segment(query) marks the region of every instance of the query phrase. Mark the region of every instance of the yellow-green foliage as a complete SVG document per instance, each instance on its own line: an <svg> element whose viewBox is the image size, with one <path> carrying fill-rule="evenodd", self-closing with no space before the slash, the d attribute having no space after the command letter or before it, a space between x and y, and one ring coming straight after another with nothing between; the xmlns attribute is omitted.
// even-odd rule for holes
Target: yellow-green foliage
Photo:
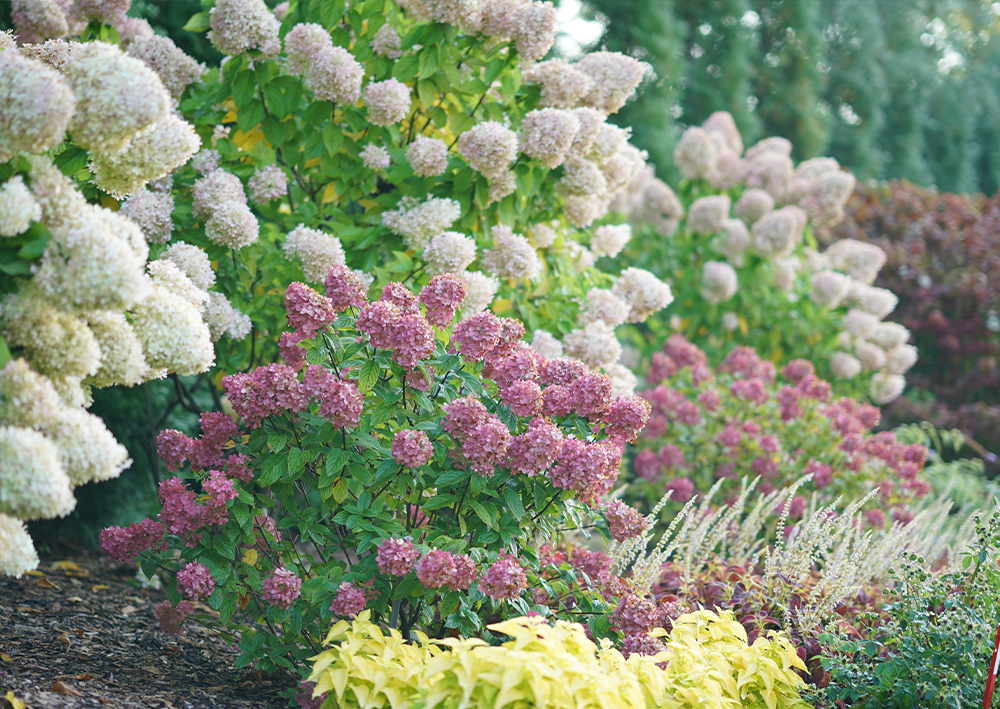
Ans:
<svg viewBox="0 0 1000 709"><path fill-rule="evenodd" d="M316 683L315 694L329 693L324 706L345 709L595 709L669 709L808 708L798 695L802 682L794 669L805 669L791 645L781 635L758 639L749 647L743 627L728 613L696 612L679 617L669 637L665 651L654 657L635 656L626 659L606 641L599 647L588 639L581 625L558 621L551 627L540 617L520 617L489 626L491 630L514 638L497 647L478 639L451 639L432 641L420 634L417 643L407 643L391 628L386 636L365 611L352 622L341 621L334 625L325 641L335 645L316 657L310 680Z"/></svg>

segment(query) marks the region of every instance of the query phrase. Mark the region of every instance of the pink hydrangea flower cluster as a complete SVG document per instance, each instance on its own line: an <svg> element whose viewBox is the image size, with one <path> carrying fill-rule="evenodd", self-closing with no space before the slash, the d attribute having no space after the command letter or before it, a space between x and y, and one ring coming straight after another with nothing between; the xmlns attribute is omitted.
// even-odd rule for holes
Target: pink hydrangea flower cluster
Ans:
<svg viewBox="0 0 1000 709"><path fill-rule="evenodd" d="M542 391L540 386L534 381L519 379L501 388L500 393L502 402L510 408L511 412L518 416L528 418L535 416L542 410Z"/></svg>
<svg viewBox="0 0 1000 709"><path fill-rule="evenodd" d="M510 600L518 597L527 585L527 578L523 569L516 559L510 556L501 554L493 564L488 567L479 583L479 590L491 598L498 600Z"/></svg>
<svg viewBox="0 0 1000 709"><path fill-rule="evenodd" d="M535 418L530 422L527 430L522 434L512 437L507 449L506 464L512 471L530 476L540 475L546 471L556 460L562 447L563 435L559 428L552 423L542 418Z"/></svg>
<svg viewBox="0 0 1000 709"><path fill-rule="evenodd" d="M330 301L335 312L342 312L351 308L361 308L367 301L367 290L357 274L345 266L335 264L328 272L324 283L327 297Z"/></svg>
<svg viewBox="0 0 1000 709"><path fill-rule="evenodd" d="M193 546L200 537L199 530L206 526L225 523L228 518L227 503L239 495L233 483L221 471L211 471L208 479L203 481L203 487L208 494L208 502L204 505L198 504L194 491L188 488L180 478L174 477L159 483L159 498L162 508L157 517L168 533L187 539L188 546Z"/></svg>
<svg viewBox="0 0 1000 709"><path fill-rule="evenodd" d="M421 313L418 300L406 287L399 283L390 282L384 286L381 300L363 306L357 320L358 330L369 335L370 343L377 348L391 350L395 361L405 368L412 369L421 361L433 355L436 345L433 329L429 320Z"/></svg>
<svg viewBox="0 0 1000 709"><path fill-rule="evenodd" d="M287 365L272 363L258 368L248 373L241 372L223 377L222 384L228 398L234 409L244 420L250 428L258 428L265 418L285 412L295 414L305 410L308 404L308 397L302 390L295 370Z"/></svg>
<svg viewBox="0 0 1000 709"><path fill-rule="evenodd" d="M555 487L574 490L585 504L596 505L600 497L608 492L617 477L622 455L622 447L620 443L612 440L597 443L581 441L577 439L568 437L563 440L562 446L555 463L547 473Z"/></svg>
<svg viewBox="0 0 1000 709"><path fill-rule="evenodd" d="M316 686L316 682L303 681L300 684L294 698L300 709L321 709L322 706L327 696L327 693L323 693L313 698L313 693Z"/></svg>
<svg viewBox="0 0 1000 709"><path fill-rule="evenodd" d="M102 530L99 536L100 545L104 552L114 561L121 563L127 563L140 554L153 549L161 549L165 546L163 540L165 532L163 526L149 517L126 528L112 526Z"/></svg>
<svg viewBox="0 0 1000 709"><path fill-rule="evenodd" d="M418 579L424 587L429 589L444 588L455 591L468 589L471 584L475 581L477 574L475 563L469 556L462 554L455 554L441 550L434 549L427 552L416 564L416 574Z"/></svg>
<svg viewBox="0 0 1000 709"><path fill-rule="evenodd" d="M489 312L481 312L466 318L456 325L453 330L452 339L459 353L468 358L475 359L484 359L500 342L500 338L503 331L503 323L496 316Z"/></svg>
<svg viewBox="0 0 1000 709"><path fill-rule="evenodd" d="M648 528L648 521L636 510L618 499L606 505L603 511L614 540L620 542L637 537L645 533Z"/></svg>
<svg viewBox="0 0 1000 709"><path fill-rule="evenodd" d="M429 283L422 288L419 294L419 301L426 309L426 316L428 321L437 326L444 327L451 323L468 292L468 288L464 280L451 273L445 273L433 277Z"/></svg>
<svg viewBox="0 0 1000 709"><path fill-rule="evenodd" d="M352 428L358 425L363 408L363 398L357 387L353 382L337 378L326 369L318 365L310 365L306 367L301 388L319 404L321 416L328 421L336 428L343 429Z"/></svg>
<svg viewBox="0 0 1000 709"><path fill-rule="evenodd" d="M180 431L167 429L160 432L157 436L157 450L159 457L169 471L175 472L183 465L189 454L192 439Z"/></svg>
<svg viewBox="0 0 1000 709"><path fill-rule="evenodd" d="M182 601L175 607L167 600L165 600L154 609L154 613L159 623L161 630L175 638L180 636L183 632L182 625L193 610L191 604L187 601Z"/></svg>
<svg viewBox="0 0 1000 709"><path fill-rule="evenodd" d="M653 602L643 597L633 593L627 593L620 600L614 612L611 622L612 627L627 636L646 634L656 627L659 617L659 611Z"/></svg>
<svg viewBox="0 0 1000 709"><path fill-rule="evenodd" d="M506 425L496 416L488 413L486 419L472 428L462 445L462 454L475 472L485 476L493 475L495 467L503 463L510 441L511 435Z"/></svg>
<svg viewBox="0 0 1000 709"><path fill-rule="evenodd" d="M331 603L330 610L336 615L343 617L354 617L364 609L367 603L367 595L364 588L359 587L349 582L344 582L339 586L337 595Z"/></svg>
<svg viewBox="0 0 1000 709"><path fill-rule="evenodd" d="M296 371L300 371L306 364L306 349L299 344L303 339L302 334L298 331L287 331L282 333L279 339L279 352L286 364Z"/></svg>
<svg viewBox="0 0 1000 709"><path fill-rule="evenodd" d="M275 569L273 574L262 581L262 597L268 603L282 609L287 609L292 605L300 593L302 582L293 572L282 567Z"/></svg>
<svg viewBox="0 0 1000 709"><path fill-rule="evenodd" d="M856 496L878 484L885 517L902 518L909 501L926 493L929 485L918 477L924 463L923 450L914 450L907 461L905 446L890 433L871 434L880 417L878 408L849 399L830 400L830 385L818 377L812 364L802 359L790 362L778 373L772 363L761 359L751 347L736 347L713 372L702 352L678 335L672 335L652 364L652 369L670 373L666 380L641 395L651 404L651 414L633 465L637 477L663 487L660 491L645 487L651 499L671 490L673 502L682 502L721 479L737 481L746 476L761 476L758 489L765 494L789 484L804 474L811 474L813 490L833 489L833 495ZM803 504L795 503L790 516L795 519L806 510ZM696 374L698 366L707 368L707 375ZM655 447L664 437L674 442ZM691 463L684 460L690 450Z"/></svg>
<svg viewBox="0 0 1000 709"><path fill-rule="evenodd" d="M179 431L168 429L160 432L157 437L157 449L160 457L170 472L177 471L186 460L190 460L192 470L197 471L222 467L224 463L224 447L238 432L238 427L229 416L221 412L203 412L200 417L202 432L200 439L192 439Z"/></svg>
<svg viewBox="0 0 1000 709"><path fill-rule="evenodd" d="M183 595L190 600L197 601L207 599L215 589L215 582L207 567L197 562L189 562L176 575L177 586Z"/></svg>
<svg viewBox="0 0 1000 709"><path fill-rule="evenodd" d="M390 538L382 540L377 549L376 562L381 573L396 576L405 576L415 568L420 553L415 547L410 539L394 539Z"/></svg>
<svg viewBox="0 0 1000 709"><path fill-rule="evenodd" d="M286 311L289 325L294 329L311 335L336 320L337 313L330 299L302 283L294 282L287 287L285 298Z"/></svg>
<svg viewBox="0 0 1000 709"><path fill-rule="evenodd" d="M431 458L433 454L433 447L425 432L414 430L403 430L396 433L392 442L391 450L394 460L400 465L414 468L418 468L426 464Z"/></svg>
<svg viewBox="0 0 1000 709"><path fill-rule="evenodd" d="M640 431L645 427L652 409L648 402L637 396L621 396L613 399L604 411L602 417L606 431L610 437L621 439L627 442L633 442L638 436Z"/></svg>

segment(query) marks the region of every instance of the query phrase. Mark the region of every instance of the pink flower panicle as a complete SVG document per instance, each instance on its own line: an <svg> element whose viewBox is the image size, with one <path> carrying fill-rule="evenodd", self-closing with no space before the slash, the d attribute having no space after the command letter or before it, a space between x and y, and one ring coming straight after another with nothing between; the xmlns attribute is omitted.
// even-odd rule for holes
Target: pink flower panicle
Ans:
<svg viewBox="0 0 1000 709"><path fill-rule="evenodd" d="M775 368L773 363L761 359L752 347L738 346L732 350L718 367L719 372L725 372L746 380L759 379L772 384L775 379Z"/></svg>
<svg viewBox="0 0 1000 709"><path fill-rule="evenodd" d="M355 384L350 381L337 379L334 375L320 365L308 365L305 370L302 385L303 390L317 401L320 407L320 414L336 428L342 429L353 428L358 425L363 408L363 397Z"/></svg>
<svg viewBox="0 0 1000 709"><path fill-rule="evenodd" d="M689 477L677 477L669 481L665 486L665 491L672 491L671 501L683 503L688 501L694 496L695 488L694 482Z"/></svg>
<svg viewBox="0 0 1000 709"><path fill-rule="evenodd" d="M540 379L543 386L560 385L568 385L587 374L587 366L578 360L566 357L546 360L539 368Z"/></svg>
<svg viewBox="0 0 1000 709"><path fill-rule="evenodd" d="M330 301L335 312L342 312L350 308L359 308L367 303L367 290L358 276L350 269L342 265L335 265L330 268L325 279L326 296Z"/></svg>
<svg viewBox="0 0 1000 709"><path fill-rule="evenodd" d="M193 609L191 605L188 601L182 601L175 607L167 600L165 600L154 609L154 613L160 625L162 631L176 638L182 634L182 625L191 613Z"/></svg>
<svg viewBox="0 0 1000 709"><path fill-rule="evenodd" d="M498 345L504 328L503 323L493 314L489 312L481 312L464 319L455 326L453 330L452 340L456 344L458 352L467 358L476 359L482 359Z"/></svg>
<svg viewBox="0 0 1000 709"><path fill-rule="evenodd" d="M620 650L622 654L626 659L633 655L646 656L653 656L663 651L667 648L660 639L644 633L625 636L620 646Z"/></svg>
<svg viewBox="0 0 1000 709"><path fill-rule="evenodd" d="M140 554L150 550L163 548L164 527L149 517L126 528L112 526L102 530L99 536L101 548L113 561L120 563L127 563Z"/></svg>
<svg viewBox="0 0 1000 709"><path fill-rule="evenodd" d="M546 416L555 418L567 416L573 412L573 408L576 397L571 385L562 385L556 384L548 386L543 390L542 413Z"/></svg>
<svg viewBox="0 0 1000 709"><path fill-rule="evenodd" d="M619 438L628 442L634 441L645 426L651 412L651 405L640 397L632 395L615 397L606 408L602 416L606 431L610 437Z"/></svg>
<svg viewBox="0 0 1000 709"><path fill-rule="evenodd" d="M753 403L757 405L762 405L770 398L767 389L763 380L758 378L751 378L749 379L739 379L733 382L730 387L731 393L736 397Z"/></svg>
<svg viewBox="0 0 1000 709"><path fill-rule="evenodd" d="M399 309L392 303L384 300L380 300L363 306L357 320L356 326L359 331L368 334L372 345L381 349L390 349L392 341L392 335L396 324L402 316Z"/></svg>
<svg viewBox="0 0 1000 709"><path fill-rule="evenodd" d="M508 318L500 318L501 330L498 343L492 350L493 354L502 356L509 354L515 350L524 337L525 331L523 324L519 321L513 318Z"/></svg>
<svg viewBox="0 0 1000 709"><path fill-rule="evenodd" d="M207 599L215 589L215 582L207 567L197 562L189 562L176 575L177 586L183 595L190 600L197 601Z"/></svg>
<svg viewBox="0 0 1000 709"><path fill-rule="evenodd" d="M659 617L659 612L656 606L652 601L632 593L627 593L620 601L614 612L611 623L612 627L627 636L646 634L655 628Z"/></svg>
<svg viewBox="0 0 1000 709"><path fill-rule="evenodd" d="M294 414L303 411L308 404L308 397L301 387L295 370L287 365L273 363L258 368L249 373L238 373L224 377L222 383L228 398L234 409L246 422L249 428L258 428L265 417L285 412Z"/></svg>
<svg viewBox="0 0 1000 709"><path fill-rule="evenodd" d="M498 600L510 600L518 597L527 585L526 574L515 558L507 555L501 554L497 559L485 572L479 584L479 590L491 598Z"/></svg>
<svg viewBox="0 0 1000 709"><path fill-rule="evenodd" d="M535 418L530 422L527 430L522 434L511 438L507 451L506 465L514 472L532 476L543 474L556 460L561 450L564 436L558 427L543 418Z"/></svg>
<svg viewBox="0 0 1000 709"><path fill-rule="evenodd" d="M364 589L360 588L349 582L343 582L339 587L337 596L331 603L330 610L336 615L343 617L354 617L364 609L367 603L367 599Z"/></svg>
<svg viewBox="0 0 1000 709"><path fill-rule="evenodd" d="M317 683L306 681L300 683L294 699L300 709L321 709L322 705L327 697L327 692L313 698L313 692Z"/></svg>
<svg viewBox="0 0 1000 709"><path fill-rule="evenodd" d="M648 384L658 384L663 381L671 378L677 374L678 366L670 356L662 352L655 352L652 357L650 367L646 376L646 380Z"/></svg>
<svg viewBox="0 0 1000 709"><path fill-rule="evenodd" d="M425 432L414 430L403 430L396 433L392 442L391 450L393 458L399 465L414 468L418 468L426 464L431 458L433 454L433 447Z"/></svg>
<svg viewBox="0 0 1000 709"><path fill-rule="evenodd" d="M420 311L417 298L403 284L396 282L389 282L384 286L380 299L383 302L389 302L395 305L403 316L412 315L419 315Z"/></svg>
<svg viewBox="0 0 1000 709"><path fill-rule="evenodd" d="M306 350L299 344L303 339L303 333L299 331L287 331L282 333L279 339L279 353L289 367L296 371L300 371L306 364Z"/></svg>
<svg viewBox="0 0 1000 709"><path fill-rule="evenodd" d="M436 343L433 328L425 317L419 314L405 315L396 321L389 338L389 344L393 352L393 359L402 366L406 368L414 368L419 361L429 358L434 352Z"/></svg>
<svg viewBox="0 0 1000 709"><path fill-rule="evenodd" d="M184 485L183 481L178 477L173 477L161 482L159 486L159 498L162 508L158 516L158 520L166 529L169 534L183 537L192 535L203 527L203 507L197 504L195 493Z"/></svg>
<svg viewBox="0 0 1000 709"><path fill-rule="evenodd" d="M469 556L462 554L453 554L446 551L433 549L426 553L418 562L415 568L418 579L425 588L446 588L453 591L466 590L475 580L477 573L474 561Z"/></svg>
<svg viewBox="0 0 1000 709"><path fill-rule="evenodd" d="M485 406L473 395L469 395L450 402L443 407L445 414L442 424L445 430L458 440L463 440L472 433L475 427L487 419L488 412Z"/></svg>
<svg viewBox="0 0 1000 709"><path fill-rule="evenodd" d="M396 576L405 576L415 568L419 555L417 550L410 539L394 539L390 538L382 540L377 549L376 562L380 573Z"/></svg>
<svg viewBox="0 0 1000 709"><path fill-rule="evenodd" d="M194 441L182 432L167 428L159 433L156 440L158 455L170 472L174 472L180 468L188 457L191 447Z"/></svg>
<svg viewBox="0 0 1000 709"><path fill-rule="evenodd" d="M297 282L293 282L286 288L285 303L289 325L296 330L300 330L305 333L313 333L336 320L337 313L331 300L304 284Z"/></svg>
<svg viewBox="0 0 1000 709"><path fill-rule="evenodd" d="M517 380L533 381L538 379L538 356L529 347L522 347L503 357L490 357L491 376L498 385L505 386Z"/></svg>
<svg viewBox="0 0 1000 709"><path fill-rule="evenodd" d="M523 380L517 380L501 388L500 393L502 402L510 408L511 412L520 417L530 418L538 414L542 406L542 391L538 384L533 381Z"/></svg>
<svg viewBox="0 0 1000 709"><path fill-rule="evenodd" d="M496 415L488 414L485 420L474 427L464 441L462 448L462 453L469 462L473 470L481 475L488 476L492 475L496 466L502 464L508 448L511 437L507 427Z"/></svg>
<svg viewBox="0 0 1000 709"><path fill-rule="evenodd" d="M286 609L291 606L300 593L302 582L293 572L283 568L279 568L274 571L273 575L265 579L262 583L262 596L265 601L278 608Z"/></svg>
<svg viewBox="0 0 1000 709"><path fill-rule="evenodd" d="M226 504L237 497L239 493L232 480L228 479L221 471L211 471L208 479L203 481L202 486L209 495L208 501L202 512L202 525L223 524L228 520L228 514Z"/></svg>
<svg viewBox="0 0 1000 709"><path fill-rule="evenodd" d="M230 416L222 412L203 412L200 417L202 436L191 444L189 454L192 470L197 471L221 467L224 461L223 451L225 446L238 432L238 427Z"/></svg>
<svg viewBox="0 0 1000 709"><path fill-rule="evenodd" d="M251 459L247 456L243 454L235 454L226 459L226 473L229 478L242 482L247 483L253 481L253 472L249 469Z"/></svg>
<svg viewBox="0 0 1000 709"><path fill-rule="evenodd" d="M781 372L782 376L794 385L799 385L807 376L815 373L815 367L809 360L799 359L791 361L782 368Z"/></svg>
<svg viewBox="0 0 1000 709"><path fill-rule="evenodd" d="M428 284L423 287L419 294L419 301L426 307L426 317L429 322L440 327L444 327L450 324L454 318L457 310L461 305L467 294L468 288L464 280L451 273L445 273L433 277Z"/></svg>
<svg viewBox="0 0 1000 709"><path fill-rule="evenodd" d="M573 410L576 414L589 418L595 418L600 416L610 404L613 386L609 377L605 374L589 373L577 379L570 385L574 394Z"/></svg>
<svg viewBox="0 0 1000 709"><path fill-rule="evenodd" d="M563 442L555 463L547 473L555 487L572 490L577 493L586 504L592 502L596 493L603 492L609 480L617 476L617 467L612 468L614 457L610 445L606 443L588 443L567 437Z"/></svg>
<svg viewBox="0 0 1000 709"><path fill-rule="evenodd" d="M647 520L635 509L619 500L615 500L607 505L603 511L614 540L620 542L637 537L645 533L648 527Z"/></svg>
<svg viewBox="0 0 1000 709"><path fill-rule="evenodd" d="M693 366L699 364L707 364L707 355L696 346L688 341L683 335L677 334L672 334L665 342L662 348L663 353L667 355L678 367Z"/></svg>

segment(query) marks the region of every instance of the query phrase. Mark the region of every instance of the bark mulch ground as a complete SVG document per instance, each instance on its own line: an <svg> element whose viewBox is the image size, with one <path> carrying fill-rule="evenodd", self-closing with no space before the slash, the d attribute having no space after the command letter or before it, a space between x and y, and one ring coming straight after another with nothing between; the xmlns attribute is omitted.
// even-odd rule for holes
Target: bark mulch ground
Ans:
<svg viewBox="0 0 1000 709"><path fill-rule="evenodd" d="M30 709L99 707L118 709L160 708L165 709L277 709L289 706L277 693L289 686L287 681L272 681L232 667L238 653L217 636L194 624L177 640L161 632L152 609L166 597L161 591L141 588L134 580L135 570L110 563L105 557L63 544L41 560L40 575L26 575L19 579L0 576L0 709L9 709L8 692Z"/></svg>

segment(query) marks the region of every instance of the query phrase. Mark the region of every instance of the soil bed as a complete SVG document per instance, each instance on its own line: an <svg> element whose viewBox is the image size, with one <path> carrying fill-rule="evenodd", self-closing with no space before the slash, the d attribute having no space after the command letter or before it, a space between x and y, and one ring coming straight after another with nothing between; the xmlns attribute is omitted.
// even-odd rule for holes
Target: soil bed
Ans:
<svg viewBox="0 0 1000 709"><path fill-rule="evenodd" d="M216 635L193 623L178 640L160 631L153 610L166 596L160 591L141 587L133 580L137 569L111 563L106 557L69 545L60 545L41 559L40 575L24 575L20 580L0 575L0 709L9 709L8 691L30 709L90 707L188 709L217 708L285 709L289 704L277 694L290 685L287 681L272 681L232 667L237 652Z"/></svg>

